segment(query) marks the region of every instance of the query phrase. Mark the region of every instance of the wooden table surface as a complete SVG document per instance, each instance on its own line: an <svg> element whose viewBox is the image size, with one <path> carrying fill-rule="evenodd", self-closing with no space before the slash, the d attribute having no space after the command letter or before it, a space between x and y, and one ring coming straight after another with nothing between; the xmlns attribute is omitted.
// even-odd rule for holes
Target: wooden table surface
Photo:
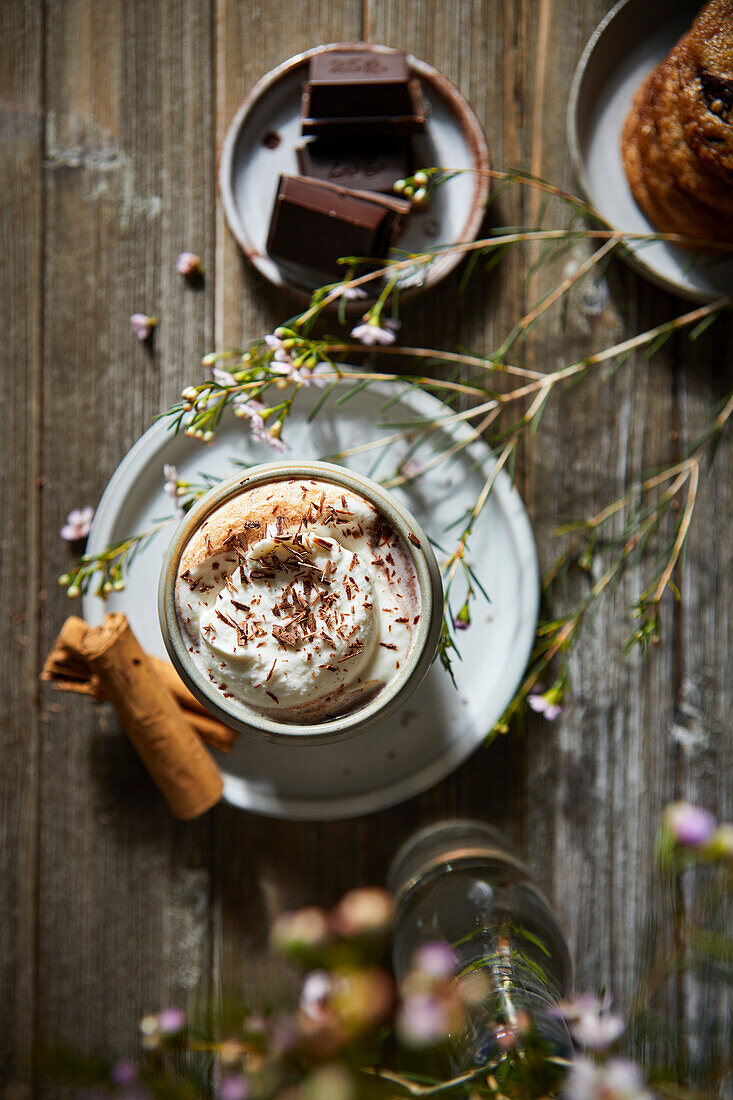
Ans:
<svg viewBox="0 0 733 1100"><path fill-rule="evenodd" d="M226 228L215 185L216 159L233 112L259 76L294 53L317 43L365 38L410 50L445 72L471 101L488 134L495 167L521 167L573 188L564 114L574 65L609 0L146 0L8 0L0 6L2 178L3 442L0 652L3 702L0 843L0 1082L32 1080L34 1047L50 1044L111 1055L135 1052L140 1014L173 1003L195 1013L225 997L262 1005L288 978L265 962L266 925L278 910L307 902L329 904L354 884L381 883L395 846L419 825L447 815L477 815L503 828L520 847L557 909L572 949L580 989L608 981L621 1005L633 986L640 926L656 895L651 869L653 837L660 810L671 799L684 796L732 817L725 779L730 770L731 440L722 446L702 489L689 543L680 605L665 604L662 641L648 660L621 654L639 578L629 573L589 626L571 660L573 695L558 722L531 721L524 736L503 737L425 795L374 816L324 824L297 824L248 815L223 805L192 825L173 821L110 712L38 687L39 666L70 607L55 582L70 560L58 532L70 508L97 501L117 464L159 411L199 374L202 353L267 333L290 312L287 302L249 271ZM675 338L650 362L638 355L609 382L596 378L550 408L522 458L518 481L533 520L541 559L549 564L556 517L581 516L611 500L649 468L674 459L730 384L731 329L719 322L697 343ZM458 299L455 279L405 310L404 340L435 347L489 350L529 300L519 253ZM575 299L568 316L528 347L528 361L546 368L672 317L684 305L614 261L607 274L608 302L597 314ZM669 1020L697 1019L705 993L680 982L668 997ZM207 270L204 290L186 291L174 265L183 249L201 254ZM128 317L140 309L160 317L152 355L133 338ZM531 219L537 198L525 189L504 199L503 216L509 224Z"/></svg>

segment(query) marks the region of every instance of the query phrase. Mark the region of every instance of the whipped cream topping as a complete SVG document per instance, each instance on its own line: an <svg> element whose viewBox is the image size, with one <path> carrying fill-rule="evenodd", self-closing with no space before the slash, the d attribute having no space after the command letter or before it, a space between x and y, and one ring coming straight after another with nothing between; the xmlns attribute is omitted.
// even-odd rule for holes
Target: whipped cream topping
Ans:
<svg viewBox="0 0 733 1100"><path fill-rule="evenodd" d="M194 660L224 698L235 698L279 720L316 721L363 706L399 674L412 648L420 615L419 590L410 552L367 499L329 482L292 479L246 490L214 512L193 536L183 556L176 591L178 612Z"/></svg>

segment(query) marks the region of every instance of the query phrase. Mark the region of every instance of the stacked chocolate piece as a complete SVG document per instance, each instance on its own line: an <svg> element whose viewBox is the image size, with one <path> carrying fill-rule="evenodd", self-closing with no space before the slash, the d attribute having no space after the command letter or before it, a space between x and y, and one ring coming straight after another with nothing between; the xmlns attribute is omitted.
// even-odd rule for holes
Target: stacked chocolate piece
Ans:
<svg viewBox="0 0 733 1100"><path fill-rule="evenodd" d="M335 278L347 274L337 259L346 256L385 258L411 209L410 203L393 195L393 183L410 175L414 169L411 135L425 129L425 111L419 81L411 73L405 53L369 48L336 48L316 53L310 60L309 75L302 99L302 134L310 139L297 149L299 175L282 175L279 180L267 244L268 253L279 263L297 264Z"/></svg>
<svg viewBox="0 0 733 1100"><path fill-rule="evenodd" d="M713 0L703 8L688 31L662 63L650 73L637 92L622 132L622 152L625 169L636 202L656 228L702 240L733 243L733 0Z"/></svg>

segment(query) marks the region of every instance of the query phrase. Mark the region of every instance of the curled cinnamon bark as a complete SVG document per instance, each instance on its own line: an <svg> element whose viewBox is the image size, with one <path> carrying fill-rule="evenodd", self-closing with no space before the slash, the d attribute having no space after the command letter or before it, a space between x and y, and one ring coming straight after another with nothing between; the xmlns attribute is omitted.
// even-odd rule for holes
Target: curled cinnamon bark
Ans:
<svg viewBox="0 0 733 1100"><path fill-rule="evenodd" d="M175 816L181 819L190 819L203 813L221 799L223 781L217 765L204 746L151 659L143 652L123 614L111 613L99 627L87 627L78 619L65 632L66 662L70 683L85 684L78 660L88 668L90 693L113 704L127 734ZM42 678L52 680L47 664ZM60 653L58 642L53 652Z"/></svg>
<svg viewBox="0 0 733 1100"><path fill-rule="evenodd" d="M99 677L93 673L81 651L81 640L88 626L80 617L70 616L64 624L45 662L41 677L43 681L52 683L57 689L88 695L101 702L106 701ZM161 682L167 687L183 710L187 720L202 739L219 751L229 751L237 736L236 732L212 717L206 709L186 687L172 666L168 662L147 654L148 659Z"/></svg>

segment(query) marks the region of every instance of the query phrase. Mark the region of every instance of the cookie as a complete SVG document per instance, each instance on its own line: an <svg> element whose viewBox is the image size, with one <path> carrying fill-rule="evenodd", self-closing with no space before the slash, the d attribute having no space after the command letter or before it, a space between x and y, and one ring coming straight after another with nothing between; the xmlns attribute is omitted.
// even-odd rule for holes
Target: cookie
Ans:
<svg viewBox="0 0 733 1100"><path fill-rule="evenodd" d="M692 149L686 140L679 109L680 80L678 64L681 42L659 68L659 76L652 110L660 144L663 148L666 162L678 186L698 201L726 215L733 216L733 190L717 175L711 172Z"/></svg>
<svg viewBox="0 0 733 1100"><path fill-rule="evenodd" d="M727 224L716 211L694 198L677 184L666 157L666 152L660 141L655 119L655 106L660 87L666 76L665 67L661 66L650 74L637 93L622 134L622 152L626 173L635 199L651 223L660 231L679 234L698 240L733 241L733 220Z"/></svg>
<svg viewBox="0 0 733 1100"><path fill-rule="evenodd" d="M685 38L685 46L678 58L680 85L679 97L680 115L687 143L706 168L729 185L733 185L733 0L711 0L697 17Z"/></svg>

